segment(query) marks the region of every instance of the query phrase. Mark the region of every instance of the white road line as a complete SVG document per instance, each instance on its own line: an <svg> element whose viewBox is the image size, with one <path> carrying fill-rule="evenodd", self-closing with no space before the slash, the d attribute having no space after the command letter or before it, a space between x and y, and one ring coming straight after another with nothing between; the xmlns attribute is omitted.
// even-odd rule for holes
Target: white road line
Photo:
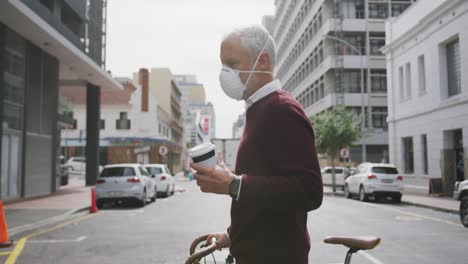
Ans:
<svg viewBox="0 0 468 264"><path fill-rule="evenodd" d="M432 217L427 216L406 211L394 208L386 207L384 206L367 203L366 205L375 207L390 211L398 212L404 214L411 216L416 217L435 222L442 223L450 225L464 228L465 227L461 224L454 223L449 221L439 219Z"/></svg>
<svg viewBox="0 0 468 264"><path fill-rule="evenodd" d="M367 253L364 251L358 251L358 253L366 258L370 261L375 264L384 264L383 262L374 257L368 253Z"/></svg>
<svg viewBox="0 0 468 264"><path fill-rule="evenodd" d="M78 238L73 240L30 240L26 243L78 243L83 241L87 239L87 237L86 236L82 236Z"/></svg>

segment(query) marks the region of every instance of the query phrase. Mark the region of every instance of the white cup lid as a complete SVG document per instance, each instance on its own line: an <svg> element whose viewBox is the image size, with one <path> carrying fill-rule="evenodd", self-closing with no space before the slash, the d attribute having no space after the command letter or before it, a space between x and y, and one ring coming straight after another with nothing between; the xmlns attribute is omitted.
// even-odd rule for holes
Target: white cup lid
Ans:
<svg viewBox="0 0 468 264"><path fill-rule="evenodd" d="M188 153L190 157L197 157L205 154L215 149L215 145L210 142L205 142L207 143L204 143L194 147L195 148L190 149Z"/></svg>

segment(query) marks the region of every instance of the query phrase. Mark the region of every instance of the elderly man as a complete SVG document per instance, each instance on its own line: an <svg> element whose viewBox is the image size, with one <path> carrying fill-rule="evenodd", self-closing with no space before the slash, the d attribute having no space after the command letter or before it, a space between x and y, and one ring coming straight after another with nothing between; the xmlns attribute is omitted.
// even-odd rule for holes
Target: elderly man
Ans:
<svg viewBox="0 0 468 264"><path fill-rule="evenodd" d="M323 195L322 180L314 143L314 131L302 107L289 93L282 91L280 81L272 77L275 63L275 45L273 39L262 26L250 26L233 31L222 41L220 53L222 65L220 76L221 87L228 96L237 100L245 100L247 106L246 123L237 156L235 174L230 172L218 156L218 166L209 168L194 164L190 165L197 171L195 178L202 191L212 193L228 195L232 196L231 213L231 224L227 231L209 236L217 238L219 248L229 247L238 264L285 263L299 264L308 263L308 253L310 249L310 242L307 227L307 213L321 206Z"/></svg>

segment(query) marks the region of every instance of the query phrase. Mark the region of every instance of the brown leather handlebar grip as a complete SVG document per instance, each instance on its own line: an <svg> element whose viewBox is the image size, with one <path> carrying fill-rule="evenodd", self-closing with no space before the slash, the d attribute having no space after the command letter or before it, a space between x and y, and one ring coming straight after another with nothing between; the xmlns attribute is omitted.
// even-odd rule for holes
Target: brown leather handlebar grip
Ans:
<svg viewBox="0 0 468 264"><path fill-rule="evenodd" d="M212 243L202 250L198 251L200 252L195 252L195 250L199 244L205 242L209 235L204 235L194 240L190 247L190 255L185 264L200 264L200 262L199 262L202 258L207 256L212 253L217 249L217 245L216 243Z"/></svg>

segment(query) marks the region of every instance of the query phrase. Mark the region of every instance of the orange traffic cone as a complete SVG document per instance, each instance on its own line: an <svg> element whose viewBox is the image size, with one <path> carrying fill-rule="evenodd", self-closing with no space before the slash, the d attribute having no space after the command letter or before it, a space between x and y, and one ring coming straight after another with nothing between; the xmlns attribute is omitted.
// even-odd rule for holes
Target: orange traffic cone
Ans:
<svg viewBox="0 0 468 264"><path fill-rule="evenodd" d="M13 245L13 242L9 240L8 231L8 227L6 222L6 218L4 212L3 203L0 199L0 247L9 247Z"/></svg>
<svg viewBox="0 0 468 264"><path fill-rule="evenodd" d="M98 212L98 209L96 204L95 189L93 186L91 189L91 204L90 213L94 213Z"/></svg>

